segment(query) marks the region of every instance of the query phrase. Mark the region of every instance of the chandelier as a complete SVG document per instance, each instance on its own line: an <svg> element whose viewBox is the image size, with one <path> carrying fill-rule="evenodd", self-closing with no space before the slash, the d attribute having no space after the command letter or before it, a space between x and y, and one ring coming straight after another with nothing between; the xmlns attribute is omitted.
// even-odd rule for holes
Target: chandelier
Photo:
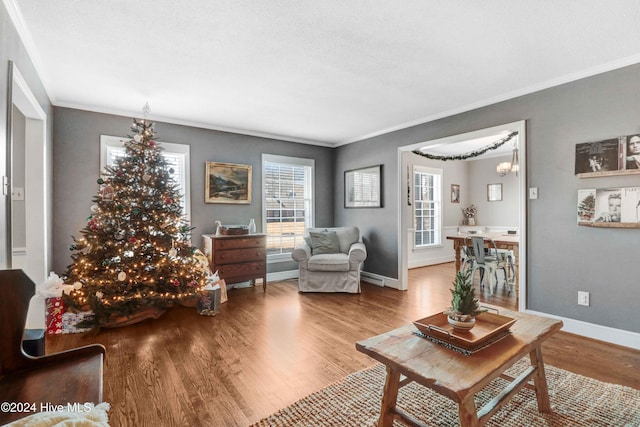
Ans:
<svg viewBox="0 0 640 427"><path fill-rule="evenodd" d="M512 158L511 162L500 162L496 168L496 170L499 176L503 177L510 172L515 173L518 177L519 167L519 160L518 149L516 144L514 141L514 146L512 154Z"/></svg>

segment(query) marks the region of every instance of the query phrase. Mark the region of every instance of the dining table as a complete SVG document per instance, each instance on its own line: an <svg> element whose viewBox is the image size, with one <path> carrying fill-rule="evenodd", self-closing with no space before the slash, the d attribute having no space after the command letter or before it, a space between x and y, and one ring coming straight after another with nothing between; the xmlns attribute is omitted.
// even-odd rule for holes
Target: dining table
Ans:
<svg viewBox="0 0 640 427"><path fill-rule="evenodd" d="M486 232L470 233L459 233L456 235L447 236L447 240L452 240L455 254L455 267L456 271L460 271L462 260L462 249L465 244L465 238L468 236L479 236L493 240L497 249L501 249L513 251L514 257L514 267L515 281L514 286L516 294L516 305L518 302L519 298L519 244L520 238L519 234L513 234L505 232Z"/></svg>

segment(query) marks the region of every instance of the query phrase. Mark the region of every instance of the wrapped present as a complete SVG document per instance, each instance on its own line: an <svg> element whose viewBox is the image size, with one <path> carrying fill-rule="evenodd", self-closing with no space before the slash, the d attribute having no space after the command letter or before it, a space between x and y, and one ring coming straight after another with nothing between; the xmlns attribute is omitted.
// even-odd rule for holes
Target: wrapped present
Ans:
<svg viewBox="0 0 640 427"><path fill-rule="evenodd" d="M46 281L39 285L37 291L37 296L44 298L45 302L45 319L46 333L50 335L63 333L63 322L62 317L66 310L62 297L63 293L67 294L77 286L71 285L65 285L62 278L53 272L51 272Z"/></svg>
<svg viewBox="0 0 640 427"><path fill-rule="evenodd" d="M219 284L213 285L208 284L201 290L199 299L197 307L198 314L210 316L214 316L219 314L220 310L221 300L221 288Z"/></svg>
<svg viewBox="0 0 640 427"><path fill-rule="evenodd" d="M209 274L206 280L206 285L212 287L216 285L220 285L221 295L221 303L224 303L228 301L226 284L225 280L219 277L218 270L214 274Z"/></svg>
<svg viewBox="0 0 640 427"><path fill-rule="evenodd" d="M49 297L45 299L45 322L46 330L48 335L58 334L62 333L63 322L62 319L63 313L67 310L61 297Z"/></svg>
<svg viewBox="0 0 640 427"><path fill-rule="evenodd" d="M95 314L91 311L85 311L83 312L76 312L78 313L67 312L63 313L62 318L62 333L64 334L85 332L91 330L91 327L79 327L78 324L86 320L92 320Z"/></svg>

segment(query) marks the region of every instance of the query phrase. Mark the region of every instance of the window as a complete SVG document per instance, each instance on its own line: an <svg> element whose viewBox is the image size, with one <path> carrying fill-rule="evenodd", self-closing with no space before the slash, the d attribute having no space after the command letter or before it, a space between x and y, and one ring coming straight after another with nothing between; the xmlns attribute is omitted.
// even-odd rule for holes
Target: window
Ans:
<svg viewBox="0 0 640 427"><path fill-rule="evenodd" d="M442 187L441 183L442 179L442 170L422 167L414 167L414 227L415 231L414 248L421 248L439 245L441 244L442 204Z"/></svg>
<svg viewBox="0 0 640 427"><path fill-rule="evenodd" d="M294 248L302 243L307 228L314 226L313 217L314 206L313 191L314 160L308 159L262 154L262 167L263 207L264 211L263 220L263 227L267 235L267 255L269 263L283 260L289 260Z"/></svg>
<svg viewBox="0 0 640 427"><path fill-rule="evenodd" d="M190 145L160 142L159 143L163 149L162 154L166 161L174 170L172 176L179 186L179 190L183 197L181 201L181 205L186 219L190 221L190 174L189 170L190 160L189 156L190 152ZM124 157L125 153L124 143L128 138L101 135L101 145L100 166L101 172L105 166L115 164L115 160L120 157Z"/></svg>

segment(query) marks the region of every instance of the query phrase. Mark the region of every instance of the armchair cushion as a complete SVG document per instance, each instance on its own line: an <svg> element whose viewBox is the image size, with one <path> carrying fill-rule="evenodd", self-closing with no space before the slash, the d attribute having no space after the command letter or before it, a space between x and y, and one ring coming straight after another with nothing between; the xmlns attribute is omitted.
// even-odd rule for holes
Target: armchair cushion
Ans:
<svg viewBox="0 0 640 427"><path fill-rule="evenodd" d="M309 235L313 232L317 233L320 232L329 232L334 231L337 235L339 246L339 251L347 255L353 243L361 241L360 236L360 232L358 228L354 226L344 226L342 227L336 227L327 229L325 228L312 228L308 229Z"/></svg>
<svg viewBox="0 0 640 427"><path fill-rule="evenodd" d="M335 231L327 231L323 232L310 232L309 234L312 244L312 255L329 254L334 254L340 252L340 246L337 234Z"/></svg>
<svg viewBox="0 0 640 427"><path fill-rule="evenodd" d="M308 262L308 271L317 271L348 272L350 269L350 263L347 255L342 253L334 253L330 254L325 254L313 255Z"/></svg>

